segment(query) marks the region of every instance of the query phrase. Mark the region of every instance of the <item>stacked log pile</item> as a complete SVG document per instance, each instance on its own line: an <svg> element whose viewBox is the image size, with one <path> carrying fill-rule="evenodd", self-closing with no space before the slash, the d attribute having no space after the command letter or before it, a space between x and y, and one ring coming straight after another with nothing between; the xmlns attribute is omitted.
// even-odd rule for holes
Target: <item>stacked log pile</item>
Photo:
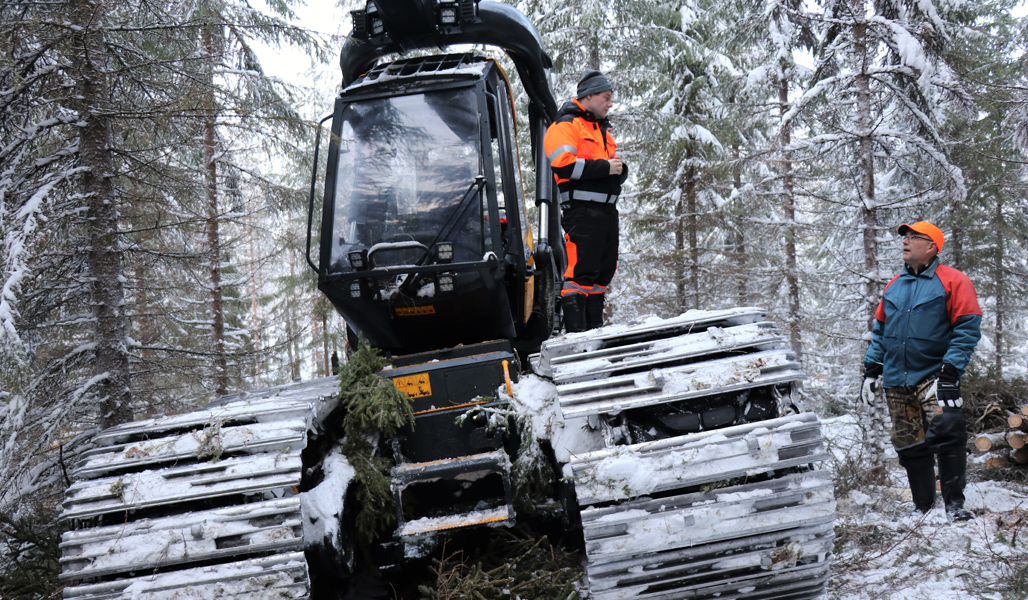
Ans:
<svg viewBox="0 0 1028 600"><path fill-rule="evenodd" d="M985 462L986 468L999 468L1011 466L1017 466L1028 468L1028 405L1020 408L1020 412L1010 413L1007 417L1007 430L979 434L974 441L976 451L989 453Z"/></svg>

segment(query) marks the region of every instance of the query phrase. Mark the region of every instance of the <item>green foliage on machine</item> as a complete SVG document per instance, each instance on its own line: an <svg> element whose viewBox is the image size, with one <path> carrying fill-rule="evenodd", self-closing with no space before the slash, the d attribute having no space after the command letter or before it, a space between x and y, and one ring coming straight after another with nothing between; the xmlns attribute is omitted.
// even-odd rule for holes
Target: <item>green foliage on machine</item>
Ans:
<svg viewBox="0 0 1028 600"><path fill-rule="evenodd" d="M345 433L373 430L388 438L392 437L405 425L413 425L413 410L409 398L394 386L391 381L378 375L387 363L377 349L371 348L363 339L358 349L340 369L339 373L341 393L339 406L344 412L342 427Z"/></svg>
<svg viewBox="0 0 1028 600"><path fill-rule="evenodd" d="M559 600L577 600L581 597L580 588L584 574L580 555L568 552L559 545L551 543L547 536L537 537L530 532L512 532L497 530L497 535L492 538L487 547L474 549L474 553L461 551L448 553L444 545L441 558L433 560L432 574L435 580L418 586L419 600L506 600L512 598L543 598Z"/></svg>
<svg viewBox="0 0 1028 600"><path fill-rule="evenodd" d="M378 375L387 363L377 351L362 341L358 349L340 369L340 402L337 414L343 416L339 425L343 439L342 447L344 455L355 471L352 487L357 508L355 522L361 546L366 550L373 545L378 535L396 524L396 511L390 487L390 471L395 464L393 457L380 454L378 440L393 438L404 425L413 425L413 411L409 399L393 385L391 381Z"/></svg>

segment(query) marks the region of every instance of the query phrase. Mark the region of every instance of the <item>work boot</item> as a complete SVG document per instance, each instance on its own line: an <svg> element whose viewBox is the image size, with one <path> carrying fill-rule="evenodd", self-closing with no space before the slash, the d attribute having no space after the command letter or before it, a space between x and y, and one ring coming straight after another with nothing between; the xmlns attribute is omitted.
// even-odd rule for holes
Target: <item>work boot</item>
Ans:
<svg viewBox="0 0 1028 600"><path fill-rule="evenodd" d="M568 333L580 332L586 330L586 318L585 314L586 296L579 293L570 293L562 296L561 303L565 331Z"/></svg>
<svg viewBox="0 0 1028 600"><path fill-rule="evenodd" d="M604 294L592 294L587 296L585 307L585 320L587 329L595 329L603 326Z"/></svg>
<svg viewBox="0 0 1028 600"><path fill-rule="evenodd" d="M966 521L973 518L973 514L964 508L964 490L966 483L966 453L962 448L938 454L938 459L941 490L947 515L953 521Z"/></svg>
<svg viewBox="0 0 1028 600"><path fill-rule="evenodd" d="M913 501L916 509L922 513L927 513L933 508L935 501L936 481L934 467L934 458L931 454L903 461L907 474Z"/></svg>

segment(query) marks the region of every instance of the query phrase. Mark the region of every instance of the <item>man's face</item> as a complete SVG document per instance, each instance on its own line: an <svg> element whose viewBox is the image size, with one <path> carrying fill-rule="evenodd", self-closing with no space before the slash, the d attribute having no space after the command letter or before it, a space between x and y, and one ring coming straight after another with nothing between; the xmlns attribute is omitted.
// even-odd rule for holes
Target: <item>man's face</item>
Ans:
<svg viewBox="0 0 1028 600"><path fill-rule="evenodd" d="M608 90L597 94L593 94L585 97L580 102L584 108L592 113L596 118L601 119L605 118L612 105L612 91Z"/></svg>
<svg viewBox="0 0 1028 600"><path fill-rule="evenodd" d="M931 238L923 234L907 229L902 239L903 261L914 269L923 265L927 265L938 252L938 250Z"/></svg>

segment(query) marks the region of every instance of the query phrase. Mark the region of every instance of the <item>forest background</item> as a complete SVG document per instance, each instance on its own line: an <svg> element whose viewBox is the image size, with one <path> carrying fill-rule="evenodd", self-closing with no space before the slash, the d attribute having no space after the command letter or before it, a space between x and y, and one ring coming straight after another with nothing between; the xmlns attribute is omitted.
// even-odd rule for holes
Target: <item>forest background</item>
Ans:
<svg viewBox="0 0 1028 600"><path fill-rule="evenodd" d="M508 0L536 23L551 55L556 95L569 98L584 67L604 69L615 86L614 134L633 175L620 202L623 241L619 272L610 289L608 322L741 305L763 306L784 331L806 368L808 407L824 415L844 413L853 407L871 317L881 290L901 266L897 224L930 219L947 233L942 259L972 277L985 313L981 341L968 378L1017 387L1028 369L1028 191L1025 166L1028 147L1028 30L1020 0ZM329 374L332 354L343 355L345 326L318 292L303 255L315 127L339 88L333 68L341 37L318 35L299 24L292 0L271 0L259 11L241 0L174 0L162 3L104 0L0 1L0 234L4 246L0 274L0 524L6 534L53 519L65 482L62 450L76 435L136 418L183 412L221 394ZM310 86L265 74L261 48L278 48L322 66L310 72ZM334 16L355 7L342 0Z"/></svg>

